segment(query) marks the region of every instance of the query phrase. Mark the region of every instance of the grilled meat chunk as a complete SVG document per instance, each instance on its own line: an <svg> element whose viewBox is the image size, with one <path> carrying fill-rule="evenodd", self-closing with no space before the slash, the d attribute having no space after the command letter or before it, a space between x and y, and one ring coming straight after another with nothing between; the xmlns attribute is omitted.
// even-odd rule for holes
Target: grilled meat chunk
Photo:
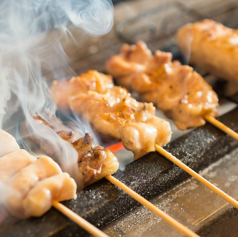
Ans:
<svg viewBox="0 0 238 237"><path fill-rule="evenodd" d="M31 155L26 151L21 149L18 149L14 151L1 157L0 158L0 168L1 166L0 179L1 181L5 181L10 177L16 173L23 168L27 166L37 159L35 157ZM12 165L15 164L14 166Z"/></svg>
<svg viewBox="0 0 238 237"><path fill-rule="evenodd" d="M117 159L115 155L110 151L100 146L93 147L93 140L91 135L87 133L85 136L76 141L72 144L78 153L78 160L79 172L83 175L84 185L85 186L97 181L108 175L110 175L116 172L119 167L119 164Z"/></svg>
<svg viewBox="0 0 238 237"><path fill-rule="evenodd" d="M32 216L40 216L51 208L52 204L52 200L58 201L62 201L76 198L76 189L77 187L75 181L66 173L60 173L60 174L52 176L39 182L30 190L28 195L23 201L23 207L25 211L25 218Z"/></svg>
<svg viewBox="0 0 238 237"><path fill-rule="evenodd" d="M66 126L51 112L51 123L53 120L54 124L51 124L44 120L41 116L37 115L33 116L33 117L37 123L43 124L49 127L57 133L61 138L70 143L77 152L78 156L78 169L80 177L80 188L83 188L91 184L108 175L115 173L119 167L118 161L115 155L110 151L100 146L94 146L92 136L87 133L79 139L74 131ZM48 155L54 157L55 152L54 150L55 148L47 145L47 141L43 139L38 137L34 135L24 138L30 142L37 143L41 144L39 149ZM21 130L23 134L26 129L26 124L23 125Z"/></svg>
<svg viewBox="0 0 238 237"><path fill-rule="evenodd" d="M17 195L13 194L14 195L9 195L7 200L5 204L8 210L12 215L20 217L25 216L25 211L22 205L23 200L26 198L29 191L31 189L40 181L47 178L58 174L62 172L60 168L57 163L50 158L46 157L41 157L33 162L29 165L22 169L12 177L7 180L6 184L12 188L16 191ZM33 215L31 213L29 216Z"/></svg>
<svg viewBox="0 0 238 237"><path fill-rule="evenodd" d="M38 159L24 150L17 149L14 151L1 157L0 158L0 186L1 200L9 213L14 216L21 218L26 218L32 216L40 216L50 209L52 204L52 200L61 201L71 199L76 197L76 183L67 173L63 173L58 165L50 158L46 157L42 157ZM12 143L12 137L3 135Z"/></svg>
<svg viewBox="0 0 238 237"><path fill-rule="evenodd" d="M164 120L154 116L155 112L155 109L151 103L141 103L135 100L124 88L114 85L111 76L106 75L95 71L90 71L75 78L74 76L71 80L58 81L54 81L51 89L58 107L61 110L72 110L85 119L89 120L96 130L102 134L122 141L123 145L134 153L135 160L147 153L155 150L154 145L155 143L162 146L169 142L171 135L171 131L169 123Z"/></svg>
<svg viewBox="0 0 238 237"><path fill-rule="evenodd" d="M188 24L179 29L176 35L177 41L180 49L185 58L188 59L189 63L196 65L204 70L204 71L209 72L219 77L236 82L238 82L238 68L236 65L238 58L238 30L232 29L210 19L208 19L192 24Z"/></svg>
<svg viewBox="0 0 238 237"><path fill-rule="evenodd" d="M171 53L162 52L158 50L153 55L144 42L138 42L137 45L123 45L120 54L111 57L106 64L107 71L115 78L118 84L125 86L128 90L137 92L143 101L152 102L170 118L172 118L179 129L184 130L187 128L201 126L205 124L204 115L217 116L218 98L216 94L200 75L194 71L191 67L182 65L177 61L171 62L172 57Z"/></svg>

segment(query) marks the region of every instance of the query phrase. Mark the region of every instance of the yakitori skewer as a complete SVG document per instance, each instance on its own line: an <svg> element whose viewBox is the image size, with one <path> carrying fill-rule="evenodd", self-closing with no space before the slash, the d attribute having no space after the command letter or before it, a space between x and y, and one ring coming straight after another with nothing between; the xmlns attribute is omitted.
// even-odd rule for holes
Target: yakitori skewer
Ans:
<svg viewBox="0 0 238 237"><path fill-rule="evenodd" d="M105 135L110 136L122 141L123 145L128 149L133 151L136 159L147 153L156 150L150 146L157 144L158 139L160 142L160 147L169 142L171 133L169 125L165 121L154 116L154 112L155 108L150 104L143 104L138 102L129 95L124 89L113 85L111 77L95 71L90 71L70 80L66 80L53 83L52 90L55 100L59 109L65 111L73 110L74 112L90 121L96 130ZM217 115L218 98L209 85L197 73L193 73L190 67L182 67L180 63L173 63L174 68L180 67L177 71L182 79L182 81L186 79L186 75L190 72L189 88L195 90L195 95L189 95L193 103L192 109L186 105L186 101L180 102L186 106L175 104L174 113L177 117L177 125L184 129L191 126L202 126L205 122L203 116L207 114ZM171 59L171 55L161 55L158 53L154 61L163 64ZM138 67L135 63L128 65L128 71L139 70L146 70L142 67ZM145 82L147 81L149 85L134 85L140 88L152 88L147 78L143 78ZM199 87L205 90L202 97L202 101L197 100L202 96L196 91ZM148 53L142 44L139 48L142 53ZM156 98L157 94L148 92L148 97ZM197 89L195 82L193 77L199 78L199 84ZM139 61L138 54L134 55L129 51L127 55L131 55ZM164 70L158 72L166 75L166 70L171 71L165 66ZM181 117L180 110L184 109L184 118ZM170 102L172 103L175 96L172 92ZM168 88L173 88L174 84L168 84ZM167 90L163 90L162 95L166 94ZM176 81L174 77L177 76L173 74L173 81ZM178 96L182 93L178 90ZM153 66L153 60L152 63L147 65ZM125 69L123 72L127 72ZM189 120L191 117L192 121Z"/></svg>
<svg viewBox="0 0 238 237"><path fill-rule="evenodd" d="M154 145L158 144L162 146L170 142L171 132L170 124L165 120L155 116L155 108L152 103L142 103L132 98L126 89L114 85L111 76L100 73L96 71L88 71L88 72L72 78L70 80L54 81L51 90L58 108L59 110L66 111L72 111L90 122L96 131L103 135L122 141L124 147L134 153L134 159L137 159L150 152L155 150Z"/></svg>
<svg viewBox="0 0 238 237"><path fill-rule="evenodd" d="M54 82L51 89L54 95L59 109L64 110L72 110L90 121L98 131L108 136L113 136L118 139L121 139L124 146L128 149L133 151L137 159L148 152L153 151L150 145L155 144L157 140L160 140L161 146L170 140L170 129L166 123L161 119L155 120L154 109L151 104L143 104L138 102L134 99L122 88L114 86L110 77L94 71L90 71L68 81ZM197 73L193 73L190 67L186 66L182 66L178 63L173 63L172 67L179 70L176 71L184 81L189 73L191 78L190 78L188 87L192 90L195 90L195 95L191 94L189 98L193 101L193 109L186 105L185 101L181 102L186 106L176 104L173 108L174 114L178 116L177 125L185 128L190 125L197 126L205 123L203 116L207 114L215 115L217 113L218 99L215 93L207 83ZM162 64L166 61L170 60L170 55L163 55L155 54L158 56L153 60ZM197 77L200 84L196 87L194 83L193 77ZM184 111L185 118L181 118L179 113L180 109ZM130 66L127 70L142 70L140 67L134 68ZM203 96L197 93L198 88L204 90ZM139 49L143 52L145 46L140 45ZM174 95L171 94L170 104L172 103ZM154 126L154 132L148 132ZM166 71L161 71L162 75L166 74ZM131 51L126 55L133 55ZM177 74L173 76L173 81L177 81L174 78ZM162 124L163 131L159 130ZM145 84L140 87L145 89ZM202 96L202 101L197 100ZM154 96L150 92L149 96ZM189 122L191 117L192 123ZM166 93L165 89L162 93ZM176 97L175 101L179 100ZM167 70L166 66L164 69Z"/></svg>
<svg viewBox="0 0 238 237"><path fill-rule="evenodd" d="M133 198L149 209L182 233L192 237L198 236L193 232L183 225L168 215L151 203L121 182L112 176L110 175L106 175L105 178L107 179L116 186L124 191ZM57 132L56 128L48 123L43 119L39 116L34 116L35 120L39 123L44 124L48 126L56 132L63 138L69 142L73 145L79 154L79 160L82 152L82 147L83 149L82 142L80 146L75 146L75 142L73 143L72 143L73 131L69 131L69 128L60 123L62 122L55 117L54 118L54 122L59 125L57 127L60 131L61 132ZM123 147L123 143L118 143L107 148L110 150L114 152L118 151L119 150ZM60 210L63 210L63 207L59 205L53 205L57 208L60 208ZM75 217L70 215L69 218L73 218ZM68 137L64 136L68 133ZM70 212L71 211L67 210L66 213ZM51 114L51 119L53 116L53 114ZM57 204L54 201L53 204ZM34 139L33 137L30 139ZM91 149L93 149L92 146Z"/></svg>
<svg viewBox="0 0 238 237"><path fill-rule="evenodd" d="M208 181L200 175L191 169L189 167L179 160L174 156L158 145L155 145L155 149L161 154L172 162L178 166L186 172L202 183L214 192L227 201L235 207L238 208L238 203L235 199L231 197L227 194Z"/></svg>
<svg viewBox="0 0 238 237"><path fill-rule="evenodd" d="M142 100L148 102L152 102L155 106L163 111L167 117L171 118L180 130L184 130L188 128L201 126L205 124L204 116L207 115L216 116L218 107L218 98L216 94L203 78L189 66L183 65L178 61L172 61L172 54L168 52L164 52L157 50L154 55L152 53L144 42L139 42L135 45L123 45L120 54L112 56L107 62L106 65L107 70L115 79L119 85L126 87L129 91L133 91L137 92Z"/></svg>
<svg viewBox="0 0 238 237"><path fill-rule="evenodd" d="M58 165L50 157L42 157L38 159L24 150L20 149L15 139L9 134L2 130L0 130L0 141L1 145L0 156L0 179L2 200L8 212L12 215L21 218L26 218L32 216L40 216L50 209L51 205L74 221L80 226L92 234L99 237L106 237L107 235L70 210L58 202L61 201L76 198L76 183L67 173L63 173Z"/></svg>
<svg viewBox="0 0 238 237"><path fill-rule="evenodd" d="M206 72L209 72L223 79L237 83L238 79L238 69L236 65L238 54L238 46L236 41L233 39L237 37L237 30L229 28L221 24L210 19L206 19L192 24L187 24L179 29L176 35L178 45L181 52L186 59L188 55L189 57L188 62L201 68ZM238 141L238 134L211 116L206 115L205 119L212 124L231 136Z"/></svg>
<svg viewBox="0 0 238 237"><path fill-rule="evenodd" d="M128 89L136 92L140 95L141 99L148 102L153 102L159 108L169 117L173 119L177 127L183 130L190 127L202 126L207 121L231 136L238 140L238 134L220 122L216 119L218 104L218 98L216 94L200 75L194 71L192 67L180 64L178 61L172 61L172 53L164 52L157 50L153 55L144 42L138 42L137 45L123 45L120 54L111 57L106 64L107 70L116 80L118 84L124 86ZM180 30L177 35L180 47L185 55L190 48L189 44L185 43L184 39L190 40L189 34L193 34L196 39L192 41L192 46L191 53L193 58L200 57L196 62L200 62L203 66L205 61L200 59L204 57L198 55L201 51L199 46L196 41L199 36L201 42L206 34L207 38L207 46L214 41L213 37L210 38L209 30L216 33L221 36L217 31L222 30L227 33L222 25L208 20L191 25L187 25ZM208 53L211 58L213 56L208 49L202 53ZM214 47L218 47L217 44L213 44ZM216 26L214 30L212 26ZM221 60L225 58L221 56ZM225 70L229 70L228 66ZM228 49L227 53L231 52ZM218 62L213 60L213 63ZM221 46L224 44L218 44ZM202 27L207 25L207 27Z"/></svg>

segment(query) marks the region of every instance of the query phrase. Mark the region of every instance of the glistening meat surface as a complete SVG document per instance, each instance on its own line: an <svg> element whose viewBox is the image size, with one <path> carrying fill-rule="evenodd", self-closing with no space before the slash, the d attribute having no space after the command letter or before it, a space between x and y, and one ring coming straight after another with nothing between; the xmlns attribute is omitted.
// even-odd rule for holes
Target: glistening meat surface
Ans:
<svg viewBox="0 0 238 237"><path fill-rule="evenodd" d="M0 157L0 191L3 204L9 213L14 216L21 218L26 218L32 216L40 216L52 207L52 200L61 201L71 199L76 197L76 182L66 173L62 173L60 168L51 158L43 157L38 159L30 154L25 150L21 150L12 136L8 135L3 131L0 131L0 136L2 135L6 139L5 143L9 140L9 146L4 149L2 147L1 153L6 155ZM5 154L7 150L9 154Z"/></svg>
<svg viewBox="0 0 238 237"><path fill-rule="evenodd" d="M95 129L102 134L122 141L125 147L133 152L136 159L147 153L155 150L154 145L156 144L163 146L169 142L171 135L171 130L168 122L155 116L155 109L152 103L141 103L135 100L124 88L114 85L111 76L106 75L95 71L90 71L68 80L60 81L54 81L51 90L54 96L56 102L59 109L64 110L72 110L85 119L89 120Z"/></svg>
<svg viewBox="0 0 238 237"><path fill-rule="evenodd" d="M153 55L144 42L138 42L137 45L123 45L120 54L111 57L106 64L107 71L114 77L119 85L125 86L128 90L137 92L142 100L149 102L153 102L159 109L163 110L168 117L173 119L177 127L182 130L187 128L201 126L205 124L204 115L217 116L218 98L216 94L200 75L194 71L192 67L182 65L177 61L171 61L172 57L171 53L164 52L157 50L154 55Z"/></svg>
<svg viewBox="0 0 238 237"><path fill-rule="evenodd" d="M236 63L238 60L238 30L229 28L219 23L209 19L207 19L202 21L191 24L188 24L179 29L176 35L177 41L180 49L185 58L188 58L189 62L196 65L204 70L204 71L212 73L218 76L218 77L233 81L238 83L238 68Z"/></svg>

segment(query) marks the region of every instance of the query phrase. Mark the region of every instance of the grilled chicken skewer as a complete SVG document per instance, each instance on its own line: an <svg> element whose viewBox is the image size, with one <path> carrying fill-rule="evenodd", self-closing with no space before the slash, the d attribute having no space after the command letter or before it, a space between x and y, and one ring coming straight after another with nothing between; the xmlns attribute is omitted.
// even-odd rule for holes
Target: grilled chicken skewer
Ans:
<svg viewBox="0 0 238 237"><path fill-rule="evenodd" d="M201 126L205 124L204 116L206 115L217 116L218 98L216 94L200 75L194 71L191 67L182 65L177 61L171 62L172 57L172 53L162 52L158 50L153 55L144 42L138 42L137 45L123 45L120 54L111 57L106 64L107 71L116 79L117 83L125 87L130 91L135 91L139 94L141 99L148 102L153 102L159 109L163 110L168 117L173 119L177 127L182 130L193 127Z"/></svg>
<svg viewBox="0 0 238 237"><path fill-rule="evenodd" d="M210 19L208 19L192 24L188 24L179 29L176 35L178 45L182 53L186 59L188 59L189 63L196 65L201 68L205 71L214 74L219 77L236 82L238 82L238 69L236 65L238 58L238 30L232 29Z"/></svg>
<svg viewBox="0 0 238 237"><path fill-rule="evenodd" d="M199 236L185 226L178 222L170 216L158 208L141 196L128 187L112 176L108 175L104 177L115 185L121 189L137 201L143 205L163 219L179 231L187 236L193 237L197 237ZM59 133L58 129L46 122L43 118L38 115L37 116L33 116L36 122L44 124L48 126L55 131L58 135L64 139L65 139L65 133L67 132L61 129ZM82 153L81 148L77 147L76 148L73 142L71 137L69 140L69 136L66 140L72 144L75 148L79 154L79 158L81 153ZM54 119L57 124L61 123L62 122L55 117ZM68 128L64 126L63 125L64 129L68 130ZM54 116L51 113L51 117ZM72 130L70 134L73 134ZM79 166L80 168L80 164L79 162Z"/></svg>
<svg viewBox="0 0 238 237"><path fill-rule="evenodd" d="M76 183L67 173L63 173L58 165L49 157L42 157L38 159L30 154L26 151L20 149L13 137L1 130L0 133L0 137L7 138L5 142L9 141L10 146L2 147L1 153L6 155L0 156L0 180L2 185L10 192L6 192L1 191L1 193L4 197L4 205L10 213L11 215L22 218L26 218L30 216L39 216L49 210L51 206L52 199L59 201L76 198Z"/></svg>
<svg viewBox="0 0 238 237"><path fill-rule="evenodd" d="M179 48L186 59L189 55L189 62L196 65L201 68L205 71L214 74L220 78L232 81L236 83L238 82L238 70L234 62L236 62L236 57L238 57L238 30L231 29L219 23L212 20L207 19L193 24L188 24L178 30L176 36ZM238 141L238 134L211 116L205 116L205 119L212 124L231 136ZM237 86L233 84L232 87L236 88Z"/></svg>
<svg viewBox="0 0 238 237"><path fill-rule="evenodd" d="M76 198L76 183L67 173L63 173L57 163L48 157L43 157L37 158L31 155L26 150L21 150L13 137L9 134L2 130L0 130L0 141L6 146L1 146L0 153L0 183L1 201L10 214L16 217L23 218L27 218L31 216L39 217L51 208L52 204L57 209L73 220L82 227L95 236L104 237L108 237L108 236L79 216L58 202Z"/></svg>
<svg viewBox="0 0 238 237"><path fill-rule="evenodd" d="M58 81L54 81L51 89L58 107L61 110L68 111L72 110L84 118L90 121L94 128L96 130L102 134L122 141L123 145L134 153L135 160L147 153L155 150L154 144L158 144L162 146L169 142L171 135L171 130L168 122L155 116L155 109L152 103L141 103L132 98L126 90L113 84L111 77L95 71L90 71L70 80Z"/></svg>
<svg viewBox="0 0 238 237"><path fill-rule="evenodd" d="M125 45L122 47L121 54L114 56L107 61L107 70L114 76L118 83L123 85L132 90L136 90L144 100L153 102L167 114L175 120L175 124L181 129L185 129L191 126L200 126L204 124L207 117L211 117L217 114L218 100L217 95L198 73L194 72L191 67L183 66L177 61L171 62L171 53L164 53L160 51L156 51L154 56L143 42L140 42L136 45L131 46ZM155 144L155 149L168 159L201 182L224 199L237 208L238 208L238 202L195 172L161 147Z"/></svg>
<svg viewBox="0 0 238 237"><path fill-rule="evenodd" d="M165 213L162 212L153 206L149 205L147 201L137 194L136 194L131 190L127 187L111 176L106 176L105 178L126 192L130 195L135 199L161 217L167 221L172 224L167 217L164 216ZM199 176L199 181L201 181L202 182L219 195L226 200L236 207L238 207L238 202L236 201L228 195L223 192L215 186L210 183L206 180L197 174L197 173L193 171L188 173L192 174L192 175L197 178ZM183 229L179 227L175 224L172 225L183 233L185 233L190 236L196 236L196 234L192 233L186 227ZM155 148L161 152L166 158L170 157L171 155L162 148L159 146L155 144ZM189 169L188 167L184 165L179 167L183 168L187 173ZM57 89L58 95L58 99L60 99L60 94L58 88ZM176 158L172 157L175 159L171 160L171 161L175 162ZM61 83L62 89L61 94L63 91L63 83L62 85ZM66 105L64 109L69 109ZM68 83L68 81L64 81L64 83ZM57 82L57 87L59 86ZM66 91L66 95L67 97L67 93ZM64 100L65 102L65 98L64 96ZM160 150L157 148L161 148Z"/></svg>

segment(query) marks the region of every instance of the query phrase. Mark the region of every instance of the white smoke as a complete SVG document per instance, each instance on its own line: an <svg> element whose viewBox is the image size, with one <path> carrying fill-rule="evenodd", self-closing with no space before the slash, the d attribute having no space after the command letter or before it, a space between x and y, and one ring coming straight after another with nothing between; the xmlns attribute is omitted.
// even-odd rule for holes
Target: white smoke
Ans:
<svg viewBox="0 0 238 237"><path fill-rule="evenodd" d="M87 34L98 36L105 34L112 28L113 22L113 7L110 0L37 0L32 1L28 0L4 0L0 2L0 106L0 127L6 130L20 124L25 118L29 128L29 136L33 133L47 141L49 145L53 147L57 151L56 158L62 169L79 180L77 169L77 153L70 145L62 139L49 128L35 122L31 115L37 114L41 115L46 121L51 122L51 117L44 111L49 110L54 113L56 111L56 107L52 100L47 84L44 79L44 72L53 72L55 79L60 79L56 69L54 68L58 65L66 65L70 62L62 48L59 38L49 38L48 35L50 31L68 32L68 24L72 24L83 29ZM75 76L75 74L69 67L65 66L65 75ZM31 152L32 145L23 141L23 146ZM16 129L11 132L17 139L21 139L19 135L19 131ZM17 115L22 111L21 116Z"/></svg>

